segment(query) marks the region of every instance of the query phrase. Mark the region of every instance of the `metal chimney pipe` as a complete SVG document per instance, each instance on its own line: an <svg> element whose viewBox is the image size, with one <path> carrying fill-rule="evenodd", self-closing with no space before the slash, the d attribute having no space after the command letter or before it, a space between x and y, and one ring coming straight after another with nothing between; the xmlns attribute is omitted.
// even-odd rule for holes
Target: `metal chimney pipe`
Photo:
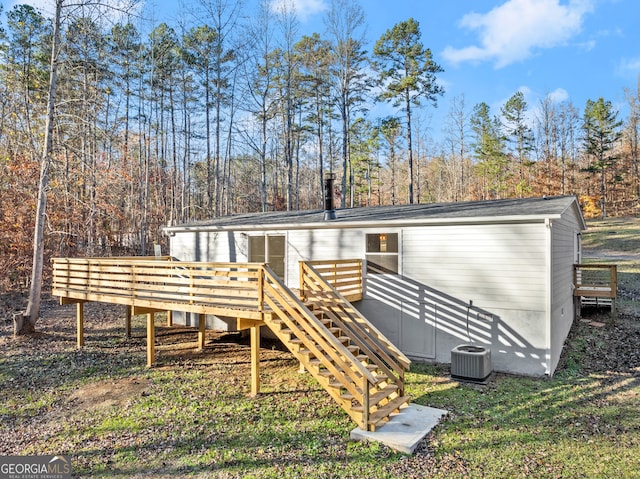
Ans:
<svg viewBox="0 0 640 479"><path fill-rule="evenodd" d="M324 209L324 220L327 221L336 219L336 214L334 206L334 190L333 185L335 177L335 173L329 172L331 173L325 173L324 178L324 188L325 192Z"/></svg>

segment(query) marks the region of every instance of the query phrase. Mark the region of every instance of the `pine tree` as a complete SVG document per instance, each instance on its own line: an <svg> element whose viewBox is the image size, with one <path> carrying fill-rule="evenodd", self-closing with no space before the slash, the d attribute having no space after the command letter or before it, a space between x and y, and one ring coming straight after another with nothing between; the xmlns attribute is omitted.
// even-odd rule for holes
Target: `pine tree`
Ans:
<svg viewBox="0 0 640 479"><path fill-rule="evenodd" d="M621 135L620 127L623 123L617 119L618 112L613 107L610 101L605 101L601 96L597 101L587 100L583 120L583 127L585 135L585 151L591 158L591 162L587 170L593 173L600 173L600 198L601 214L603 219L607 217L606 205L607 201L607 174L614 166L618 157L615 151L615 146Z"/></svg>
<svg viewBox="0 0 640 479"><path fill-rule="evenodd" d="M507 182L508 176L508 160L505 151L504 138L502 133L500 120L495 117L491 119L489 106L483 102L474 107L471 119L471 128L475 135L474 150L474 155L478 161L478 171L484 182L483 187L483 199L503 198L508 188Z"/></svg>
<svg viewBox="0 0 640 479"><path fill-rule="evenodd" d="M351 145L350 130L353 115L364 106L366 101L365 96L369 88L365 69L368 64L368 59L363 47L364 42L363 38L365 21L364 11L356 0L332 0L325 22L330 36L332 55L332 62L331 69L333 80L335 103L340 119L341 130L340 149L342 160L341 207L346 207L346 200L349 193L350 207L354 206L353 190L354 192L353 172L350 149Z"/></svg>
<svg viewBox="0 0 640 479"><path fill-rule="evenodd" d="M22 316L17 316L15 320L15 335L34 333L36 323L39 318L40 311L44 256L44 235L46 216L47 196L50 179L50 170L53 152L53 138L55 114L54 108L56 96L58 65L58 56L61 40L60 30L63 4L64 0L56 0L56 6L52 44L49 85L47 99L47 111L44 142L40 167L40 175L34 232L32 274L27 308Z"/></svg>
<svg viewBox="0 0 640 479"><path fill-rule="evenodd" d="M437 83L437 74L444 71L434 60L430 49L425 49L421 41L421 34L418 21L411 19L397 24L391 29L386 31L374 46L375 66L379 73L379 84L385 89L380 96L380 100L389 101L395 106L404 106L406 121L407 148L409 175L409 183L408 200L411 205L414 201L414 167L412 147L412 106L419 106L423 98L436 105L437 97L444 93L443 87Z"/></svg>
<svg viewBox="0 0 640 479"><path fill-rule="evenodd" d="M321 39L315 32L312 36L304 36L295 46L301 68L302 92L308 105L306 120L311 124L310 128L312 129L317 140L317 163L319 195L319 205L324 205L324 190L323 186L325 153L324 142L325 128L330 119L331 102L330 93L329 69L331 58L329 42Z"/></svg>
<svg viewBox="0 0 640 479"><path fill-rule="evenodd" d="M507 140L513 145L511 149L518 162L518 182L516 186L516 194L521 197L527 194L531 193L531 186L526 175L526 170L531 164L528 156L533 149L534 142L532 129L526 124L525 116L527 108L527 104L521 91L518 91L508 100L501 110L504 122L503 121L504 130Z"/></svg>
<svg viewBox="0 0 640 479"><path fill-rule="evenodd" d="M401 128L400 121L394 117L389 117L382 120L380 127L380 133L388 145L388 163L387 165L390 170L391 179L390 190L390 201L393 206L397 203L397 182L396 178L397 162L398 160L396 152L397 146L397 139L401 133Z"/></svg>

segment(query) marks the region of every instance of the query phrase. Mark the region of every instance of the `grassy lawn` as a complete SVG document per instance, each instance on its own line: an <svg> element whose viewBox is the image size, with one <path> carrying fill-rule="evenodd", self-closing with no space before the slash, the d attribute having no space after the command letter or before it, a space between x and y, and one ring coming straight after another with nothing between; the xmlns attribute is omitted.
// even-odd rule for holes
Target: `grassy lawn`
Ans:
<svg viewBox="0 0 640 479"><path fill-rule="evenodd" d="M309 375L299 374L297 364L288 353L267 346L262 352L262 395L249 397L250 359L248 344L231 337L209 337L205 352L195 352L195 332L161 329L162 318L158 318L158 366L145 369L144 317L134 317L133 338L124 338L122 310L98 305L87 305L87 346L81 351L74 347L74 308L53 306L45 310L37 336L13 340L10 322L0 324L0 455L69 454L77 477L331 478L336 477L369 478L634 478L640 470L640 323L637 311L638 263L627 257L621 267L621 287L625 297L617 322L599 328L581 321L574 323L559 370L552 379L527 378L498 374L488 386L475 386L450 380L447 366L415 363L407 376L408 392L417 403L448 410L450 415L422 442L413 456L400 455L379 444L349 442L349 433L355 426ZM613 251L627 255L638 252L636 238L620 232L618 221L593 226L585 236L585 247L603 250L609 243L603 231L616 231Z"/></svg>
<svg viewBox="0 0 640 479"><path fill-rule="evenodd" d="M616 264L618 275L618 307L629 314L640 318L640 218L613 218L604 220L592 220L588 222L588 230L583 236L583 246L586 263Z"/></svg>
<svg viewBox="0 0 640 479"><path fill-rule="evenodd" d="M583 247L588 251L602 252L614 255L617 253L627 253L638 254L640 243L640 218L614 218L602 220L591 220L587 222L588 228L587 232L583 236Z"/></svg>
<svg viewBox="0 0 640 479"><path fill-rule="evenodd" d="M296 363L284 351L264 350L264 393L255 399L248 396L249 355L247 346L215 342L203 353L183 352L181 357L160 353L160 364L152 370L144 368L143 324L140 320L133 340L121 338L122 328L115 324L99 326L105 341L90 336L83 352L73 348L73 337L46 331L38 338L11 342L0 363L0 435L7 440L0 448L1 454L69 454L79 477L365 477L369 478L398 477L636 477L640 466L640 389L638 368L597 369L586 339L605 348L608 331L577 322L563 367L553 379L535 379L498 375L487 388L450 381L446 367L416 363L408 377L408 390L417 403L450 410L450 414L422 444L414 456L403 456L377 444L349 442L349 431L355 426L308 375L298 374ZM86 398L76 391L88 391Z"/></svg>

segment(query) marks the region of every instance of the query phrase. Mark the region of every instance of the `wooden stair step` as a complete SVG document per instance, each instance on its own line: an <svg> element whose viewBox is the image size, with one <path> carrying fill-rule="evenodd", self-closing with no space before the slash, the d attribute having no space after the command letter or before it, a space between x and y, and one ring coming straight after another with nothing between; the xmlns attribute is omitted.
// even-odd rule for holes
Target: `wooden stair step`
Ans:
<svg viewBox="0 0 640 479"><path fill-rule="evenodd" d="M309 360L309 367L317 368L319 372L320 371L324 369L322 368L325 368L324 362L317 358L315 357ZM328 362L334 363L330 359L326 358Z"/></svg>
<svg viewBox="0 0 640 479"><path fill-rule="evenodd" d="M399 389L397 384L389 384L381 390L377 392L370 396L370 405L378 404L382 400L388 397Z"/></svg>
<svg viewBox="0 0 640 479"><path fill-rule="evenodd" d="M377 392L370 396L369 401L371 405L375 405L392 394L398 390L398 386L394 384L387 386L380 391ZM362 406L358 406L353 409L357 411L362 411Z"/></svg>
<svg viewBox="0 0 640 479"><path fill-rule="evenodd" d="M410 400L410 396L400 396L394 399L384 406L380 408L369 416L368 424L374 428L380 425L385 422L390 415L396 410L403 406L403 405L408 404Z"/></svg>
<svg viewBox="0 0 640 479"><path fill-rule="evenodd" d="M376 385L378 385L382 383L382 382L389 381L389 377L384 374L381 373L374 376L376 380L377 381L373 384Z"/></svg>
<svg viewBox="0 0 640 479"><path fill-rule="evenodd" d="M296 337L289 340L288 339L288 343L294 345L302 346L304 345L304 341L300 338ZM306 338L312 341L314 341L309 338Z"/></svg>
<svg viewBox="0 0 640 479"><path fill-rule="evenodd" d="M346 388L346 385L334 379L334 380L329 382L326 387L330 387L334 389L341 389ZM359 393L361 391L359 387L356 385L356 389ZM349 393L345 393L343 394L347 394Z"/></svg>
<svg viewBox="0 0 640 479"><path fill-rule="evenodd" d="M270 320L270 322L274 325L279 327L277 328L281 328L284 323L284 322L282 319L275 317Z"/></svg>

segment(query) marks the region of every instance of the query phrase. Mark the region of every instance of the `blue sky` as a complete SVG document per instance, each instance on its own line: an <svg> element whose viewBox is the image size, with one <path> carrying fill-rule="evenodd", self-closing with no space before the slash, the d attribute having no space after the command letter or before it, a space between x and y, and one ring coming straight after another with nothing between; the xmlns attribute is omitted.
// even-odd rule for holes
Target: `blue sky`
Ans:
<svg viewBox="0 0 640 479"><path fill-rule="evenodd" d="M412 17L420 23L423 44L432 50L435 59L445 70L439 77L447 93L439 100L437 109L427 108L425 114L433 136L439 138L452 99L463 95L468 109L483 101L490 105L493 113L498 115L501 105L517 91L522 91L533 115L541 100L549 93L557 101L571 100L582 113L587 99L596 100L601 96L615 104L624 118L628 113L623 89L637 90L640 72L640 0L458 0L446 2L423 0L361 0L368 26L367 37L371 46L387 30L397 23ZM300 22L300 34L324 33L323 19L329 0L294 0Z"/></svg>
<svg viewBox="0 0 640 479"><path fill-rule="evenodd" d="M540 102L548 93L557 101L571 100L581 113L587 99L604 98L613 102L625 119L628 112L624 96L624 88L636 90L640 73L640 0L458 0L446 2L423 0L359 0L366 14L367 36L370 51L376 39L397 23L412 17L420 23L423 44L432 50L435 59L445 70L439 77L446 91L438 103L438 109L426 108L425 117L435 138L441 136L441 126L449 110L452 98L464 96L467 109L482 101L490 105L493 113L497 114L501 105L518 90L522 91L533 115ZM324 33L323 19L329 0L274 0L274 2L291 1L297 9L301 34ZM162 1L149 0L143 11L148 15L151 11L156 22L165 21L173 25L184 10L201 0ZM32 0L38 5L50 11L51 0ZM250 12L257 0L245 0L246 11Z"/></svg>

